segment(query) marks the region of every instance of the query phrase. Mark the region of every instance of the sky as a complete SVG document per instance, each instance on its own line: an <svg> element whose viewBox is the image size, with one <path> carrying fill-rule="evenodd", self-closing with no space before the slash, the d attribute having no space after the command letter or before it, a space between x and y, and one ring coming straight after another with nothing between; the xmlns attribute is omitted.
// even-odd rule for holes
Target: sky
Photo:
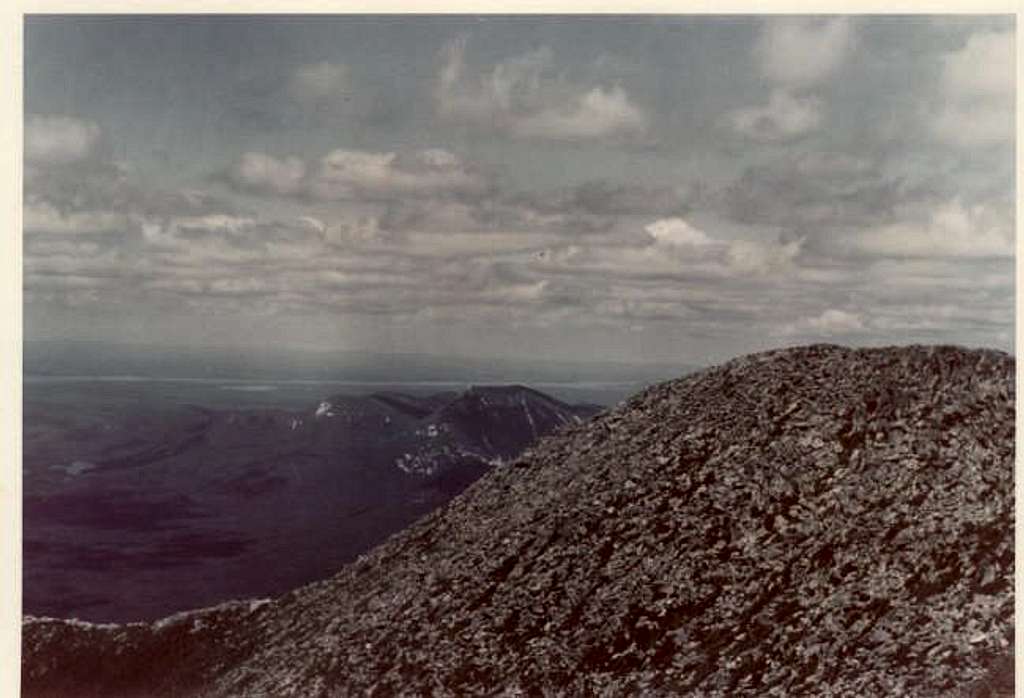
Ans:
<svg viewBox="0 0 1024 698"><path fill-rule="evenodd" d="M950 343L1012 350L1014 330L1015 170L1015 28L1012 16L488 16L35 16L24 25L24 338L98 340L174 346L427 353L498 358L706 363L761 349L816 342L856 345Z"/></svg>

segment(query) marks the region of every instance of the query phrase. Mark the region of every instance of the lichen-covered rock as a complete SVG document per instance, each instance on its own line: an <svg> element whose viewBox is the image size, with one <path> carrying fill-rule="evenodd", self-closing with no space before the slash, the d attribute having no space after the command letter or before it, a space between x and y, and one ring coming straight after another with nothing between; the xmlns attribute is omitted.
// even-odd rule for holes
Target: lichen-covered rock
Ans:
<svg viewBox="0 0 1024 698"><path fill-rule="evenodd" d="M322 583L304 587L264 605L237 604L179 617L164 625L78 627L61 621L28 620L25 630L25 695L111 696L122 695L485 695L936 696L999 691L987 670L1008 654L1012 640L1014 395L1014 359L998 352L922 347L853 350L834 346L813 346L753 355L650 389L602 416L549 438L513 463L487 475L454 501Z"/></svg>

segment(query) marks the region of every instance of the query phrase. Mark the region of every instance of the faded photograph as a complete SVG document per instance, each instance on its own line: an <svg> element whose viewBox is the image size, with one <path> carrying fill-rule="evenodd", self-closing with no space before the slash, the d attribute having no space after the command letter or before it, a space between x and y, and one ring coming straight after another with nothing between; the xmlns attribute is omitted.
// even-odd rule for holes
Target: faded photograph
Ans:
<svg viewBox="0 0 1024 698"><path fill-rule="evenodd" d="M22 695L72 698L262 696L1013 696L1014 616L1016 33L1012 15L28 15L23 20Z"/></svg>

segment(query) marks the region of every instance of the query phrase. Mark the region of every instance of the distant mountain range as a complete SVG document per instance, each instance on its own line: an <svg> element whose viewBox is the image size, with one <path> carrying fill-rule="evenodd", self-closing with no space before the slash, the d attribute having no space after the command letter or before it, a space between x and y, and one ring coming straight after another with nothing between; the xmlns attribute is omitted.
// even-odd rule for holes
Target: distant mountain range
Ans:
<svg viewBox="0 0 1024 698"><path fill-rule="evenodd" d="M305 409L214 410L198 407L151 407L120 419L68 412L30 415L26 425L24 506L25 612L97 620L141 620L234 597L277 593L326 575L461 491L494 465L513 459L536 440L564 426L579 423L602 409L595 405L570 405L523 386L500 386L420 397L392 392L361 396L335 395Z"/></svg>

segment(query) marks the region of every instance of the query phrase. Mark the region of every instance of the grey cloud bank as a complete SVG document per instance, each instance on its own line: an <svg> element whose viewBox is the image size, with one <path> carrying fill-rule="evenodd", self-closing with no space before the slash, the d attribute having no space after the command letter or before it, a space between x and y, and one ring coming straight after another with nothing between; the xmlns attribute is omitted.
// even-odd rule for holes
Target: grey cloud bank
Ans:
<svg viewBox="0 0 1024 698"><path fill-rule="evenodd" d="M948 342L1013 349L1015 22L1001 17L392 17L29 17L25 26L25 326L27 338L105 339L245 347L271 342L284 346L556 358L699 362L771 346L823 340L855 344Z"/></svg>

